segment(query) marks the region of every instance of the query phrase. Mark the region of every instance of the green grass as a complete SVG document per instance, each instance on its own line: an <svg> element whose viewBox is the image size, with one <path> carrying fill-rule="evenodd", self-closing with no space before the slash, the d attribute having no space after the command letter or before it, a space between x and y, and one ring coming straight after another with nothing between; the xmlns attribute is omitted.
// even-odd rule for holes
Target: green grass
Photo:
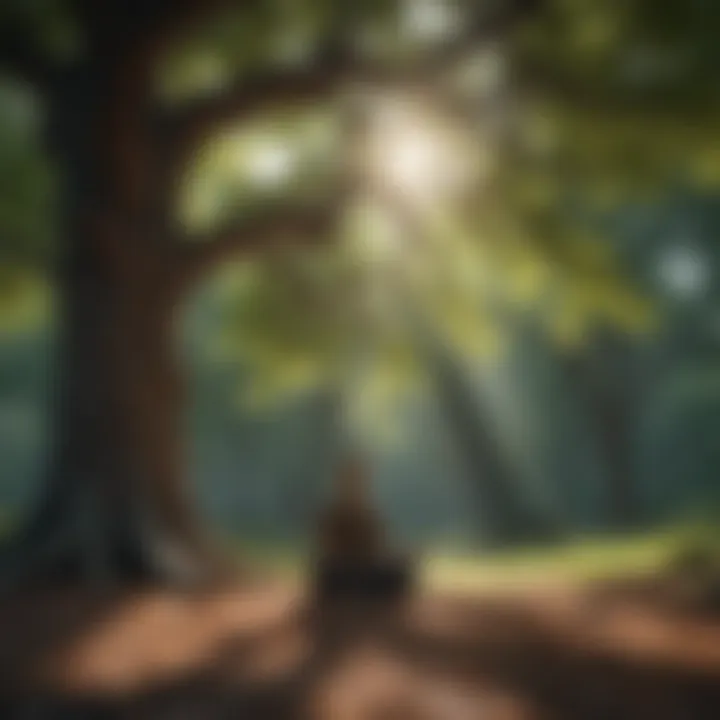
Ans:
<svg viewBox="0 0 720 720"><path fill-rule="evenodd" d="M485 589L492 586L518 584L581 582L619 575L648 573L660 567L671 557L677 540L668 533L637 538L611 539L581 539L551 548L542 548L517 551L500 551L484 554L431 554L424 564L424 576L427 583L436 588Z"/></svg>
<svg viewBox="0 0 720 720"><path fill-rule="evenodd" d="M660 569L683 551L690 549L709 550L720 558L720 523L693 522L639 535L623 537L607 536L581 537L552 546L482 552L443 548L430 548L419 556L423 585L435 589L484 590L512 585L575 583L650 573ZM231 537L226 540L242 560L259 569L294 583L306 577L310 556L308 545L271 541L265 539ZM14 518L8 513L0 513L0 536L7 534Z"/></svg>
<svg viewBox="0 0 720 720"><path fill-rule="evenodd" d="M518 550L500 550L485 553L432 548L420 557L423 584L434 589L483 590L511 585L554 584L585 582L621 576L648 574L661 569L684 549L691 547L712 548L720 552L720 531L710 526L691 525L627 537L591 537L574 539L559 545ZM292 548L286 545L255 542L239 542L243 556L259 566L293 580L300 578L307 566L307 551L302 548Z"/></svg>
<svg viewBox="0 0 720 720"><path fill-rule="evenodd" d="M424 578L431 587L478 589L507 584L584 582L633 575L643 575L661 570L680 553L689 548L704 548L720 553L720 533L715 527L702 525L679 526L650 533L625 537L594 537L578 538L557 546L515 551L499 551L485 554L431 553L424 564Z"/></svg>

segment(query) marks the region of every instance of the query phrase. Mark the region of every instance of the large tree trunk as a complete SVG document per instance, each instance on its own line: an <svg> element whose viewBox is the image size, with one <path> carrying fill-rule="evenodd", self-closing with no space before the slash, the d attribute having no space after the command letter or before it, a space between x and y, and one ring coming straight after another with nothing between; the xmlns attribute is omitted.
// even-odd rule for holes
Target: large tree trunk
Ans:
<svg viewBox="0 0 720 720"><path fill-rule="evenodd" d="M47 483L37 509L8 555L5 578L13 581L56 574L89 579L169 579L193 582L216 570L205 538L201 534L183 474L183 386L176 355L174 315L179 299L174 251L164 234L168 225L167 207L158 201L165 188L155 166L153 148L142 141L149 68L141 51L138 62L128 57L127 37L108 26L91 50L89 60L57 76L48 97L48 147L62 172L62 255L56 284L60 330L53 426L54 433Z"/></svg>
<svg viewBox="0 0 720 720"><path fill-rule="evenodd" d="M119 261L106 251L112 238L103 236L121 230L111 222L90 223L73 221L69 251L59 277L61 329L54 424L54 445L47 486L38 511L20 540L20 552L14 555L16 571L37 576L46 572L97 579L126 579L157 578L193 581L216 567L210 564L206 540L201 535L183 475L182 438L182 379L176 356L173 297L168 287L166 269L144 257L142 262Z"/></svg>
<svg viewBox="0 0 720 720"><path fill-rule="evenodd" d="M158 578L194 581L226 568L201 533L183 475L182 438L183 389L174 334L174 315L189 284L228 253L259 244L266 237L254 227L202 245L201 252L189 252L182 232L174 225L172 206L178 179L188 152L178 127L163 121L153 104L155 67L168 33L162 19L173 25L172 3L146 3L114 19L89 3L86 8L87 49L83 57L53 72L44 82L48 149L60 173L63 256L56 285L60 318L60 356L57 367L53 446L46 485L36 511L13 546L7 547L0 570L0 583L57 574L90 578ZM286 221L273 231L281 238L298 223Z"/></svg>

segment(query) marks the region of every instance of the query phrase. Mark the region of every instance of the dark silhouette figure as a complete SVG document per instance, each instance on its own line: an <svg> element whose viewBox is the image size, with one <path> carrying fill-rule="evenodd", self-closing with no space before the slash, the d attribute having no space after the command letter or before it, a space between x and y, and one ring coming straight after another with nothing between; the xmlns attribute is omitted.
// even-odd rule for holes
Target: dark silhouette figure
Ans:
<svg viewBox="0 0 720 720"><path fill-rule="evenodd" d="M410 586L411 574L408 561L392 553L387 546L381 521L372 503L365 472L361 462L356 458L349 458L341 468L334 495L320 519L319 557L314 575L318 600L393 600L405 595Z"/></svg>

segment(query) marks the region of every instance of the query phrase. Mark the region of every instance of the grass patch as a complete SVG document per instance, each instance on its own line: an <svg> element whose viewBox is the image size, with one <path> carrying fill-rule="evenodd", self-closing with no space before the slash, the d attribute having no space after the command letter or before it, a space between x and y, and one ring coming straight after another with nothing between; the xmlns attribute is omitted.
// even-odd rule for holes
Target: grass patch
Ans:
<svg viewBox="0 0 720 720"><path fill-rule="evenodd" d="M661 567L673 553L678 544L678 537L668 533L659 533L654 535L630 538L583 538L550 548L544 548L461 554L431 553L424 564L424 579L429 586L439 588L485 589L496 585L578 582L594 580L619 575L649 573Z"/></svg>
<svg viewBox="0 0 720 720"><path fill-rule="evenodd" d="M512 585L576 583L623 576L648 574L660 570L684 549L699 547L720 551L720 532L715 527L692 525L626 537L608 536L577 538L555 546L481 552L431 548L420 557L423 586L435 589L484 590ZM254 564L288 579L300 580L308 567L308 548L286 544L252 540L235 542L242 556Z"/></svg>

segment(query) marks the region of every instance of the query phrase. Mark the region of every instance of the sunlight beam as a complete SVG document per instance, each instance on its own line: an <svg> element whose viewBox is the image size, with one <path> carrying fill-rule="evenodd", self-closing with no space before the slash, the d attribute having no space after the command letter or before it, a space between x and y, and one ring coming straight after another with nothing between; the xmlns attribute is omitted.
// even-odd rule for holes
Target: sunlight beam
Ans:
<svg viewBox="0 0 720 720"><path fill-rule="evenodd" d="M287 181L295 170L296 158L290 147L286 144L276 141L265 140L257 142L248 151L247 157L242 160L243 169L252 183L260 188L267 189L277 188Z"/></svg>

